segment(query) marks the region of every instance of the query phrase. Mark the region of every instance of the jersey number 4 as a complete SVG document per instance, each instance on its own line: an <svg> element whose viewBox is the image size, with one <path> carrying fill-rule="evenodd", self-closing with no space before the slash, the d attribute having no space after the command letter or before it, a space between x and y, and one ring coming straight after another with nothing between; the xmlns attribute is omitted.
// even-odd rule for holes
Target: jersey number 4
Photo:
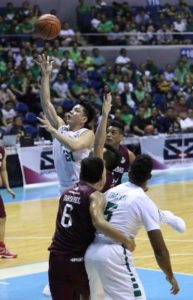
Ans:
<svg viewBox="0 0 193 300"><path fill-rule="evenodd" d="M107 221L111 221L110 220L112 216L114 211L118 206L117 204L110 202L108 202L104 212L105 217Z"/></svg>
<svg viewBox="0 0 193 300"><path fill-rule="evenodd" d="M66 228L70 227L71 225L72 227L72 218L70 214L73 209L73 205L68 203L67 203L64 208L61 220L61 225Z"/></svg>

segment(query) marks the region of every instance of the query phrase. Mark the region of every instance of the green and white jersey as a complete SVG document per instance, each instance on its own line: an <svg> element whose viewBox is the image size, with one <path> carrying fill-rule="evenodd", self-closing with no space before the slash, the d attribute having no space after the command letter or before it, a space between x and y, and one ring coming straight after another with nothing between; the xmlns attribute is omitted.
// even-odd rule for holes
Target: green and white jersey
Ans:
<svg viewBox="0 0 193 300"><path fill-rule="evenodd" d="M104 212L105 217L114 227L122 232L126 235L131 237L135 237L140 229L144 226L146 231L150 231L160 229L160 225L158 208L154 203L147 195L142 188L131 183L127 182L119 185L109 190L105 193L105 197L107 202ZM96 232L96 241L102 241L113 242L113 241L99 232Z"/></svg>
<svg viewBox="0 0 193 300"><path fill-rule="evenodd" d="M80 164L81 160L87 157L88 157L90 149L86 148L76 151L72 152L72 151L62 144L56 139L54 139L53 142L53 157L55 166L59 181L60 187L60 191L61 193L65 190L79 181L80 168ZM81 128L80 130L74 131L70 131L66 125L62 125L58 129L60 133L72 139L74 139L80 136L83 132L87 130L86 128Z"/></svg>

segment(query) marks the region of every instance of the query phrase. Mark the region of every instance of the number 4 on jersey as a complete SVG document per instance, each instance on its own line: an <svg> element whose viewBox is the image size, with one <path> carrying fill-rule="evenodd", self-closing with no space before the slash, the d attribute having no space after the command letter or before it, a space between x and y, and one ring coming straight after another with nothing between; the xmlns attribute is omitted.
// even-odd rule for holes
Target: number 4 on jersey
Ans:
<svg viewBox="0 0 193 300"><path fill-rule="evenodd" d="M105 217L107 221L111 221L110 220L112 216L114 211L118 206L117 204L110 202L108 202L104 212Z"/></svg>

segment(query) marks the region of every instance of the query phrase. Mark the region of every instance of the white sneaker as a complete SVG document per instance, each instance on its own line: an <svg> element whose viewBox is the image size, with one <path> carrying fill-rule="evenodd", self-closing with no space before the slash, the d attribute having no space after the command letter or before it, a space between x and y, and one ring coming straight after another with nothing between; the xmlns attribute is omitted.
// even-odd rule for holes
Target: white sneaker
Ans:
<svg viewBox="0 0 193 300"><path fill-rule="evenodd" d="M161 223L165 223L169 225L175 230L181 233L183 233L185 231L186 227L186 225L183 219L175 215L171 212L166 210L159 210L160 216L160 221Z"/></svg>
<svg viewBox="0 0 193 300"><path fill-rule="evenodd" d="M49 284L47 284L44 288L42 292L44 296L49 297L51 297L51 294Z"/></svg>

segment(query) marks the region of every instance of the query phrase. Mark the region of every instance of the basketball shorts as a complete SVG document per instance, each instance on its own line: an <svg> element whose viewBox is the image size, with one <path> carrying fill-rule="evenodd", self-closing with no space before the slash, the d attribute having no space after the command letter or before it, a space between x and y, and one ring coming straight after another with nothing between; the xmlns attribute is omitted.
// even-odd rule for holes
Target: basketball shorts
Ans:
<svg viewBox="0 0 193 300"><path fill-rule="evenodd" d="M5 218L6 217L6 213L4 203L2 198L0 194L0 218Z"/></svg>
<svg viewBox="0 0 193 300"><path fill-rule="evenodd" d="M78 299L73 295L89 295L90 292L89 287L88 279L83 260L79 261L75 259L70 259L62 255L58 254L50 253L49 262L49 281L50 289L52 296L53 300L71 300Z"/></svg>
<svg viewBox="0 0 193 300"><path fill-rule="evenodd" d="M120 245L116 244L105 244L97 242L90 245L86 252L85 259L85 265L89 280L90 290L92 300L136 300L146 300L145 292L141 282L135 268L134 263L131 252L127 250Z"/></svg>

